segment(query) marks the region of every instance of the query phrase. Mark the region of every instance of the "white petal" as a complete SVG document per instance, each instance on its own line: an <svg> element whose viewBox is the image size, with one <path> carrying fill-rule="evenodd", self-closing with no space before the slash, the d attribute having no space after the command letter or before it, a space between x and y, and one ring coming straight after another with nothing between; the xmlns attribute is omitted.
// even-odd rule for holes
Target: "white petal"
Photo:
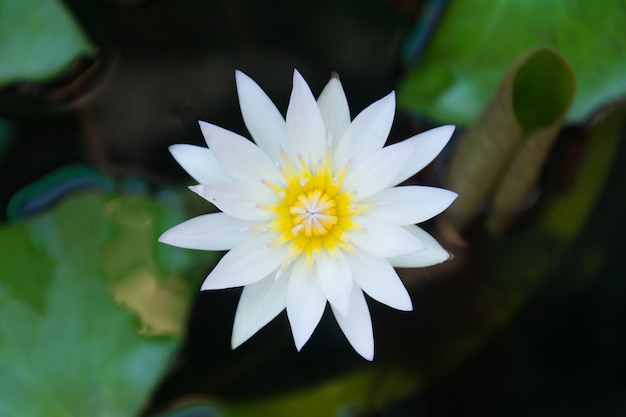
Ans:
<svg viewBox="0 0 626 417"><path fill-rule="evenodd" d="M364 159L355 164L353 168L349 170L344 181L344 186L348 189L357 191L358 198L362 199L372 195L391 185L399 170L403 167L411 153L415 145L415 141L404 141L376 151Z"/></svg>
<svg viewBox="0 0 626 417"><path fill-rule="evenodd" d="M252 184L236 183L232 183L202 184L188 187L193 191L217 207L222 211L231 216L242 220L257 221L268 220L276 216L269 211L263 210L258 205L273 203L274 194L260 184L256 185Z"/></svg>
<svg viewBox="0 0 626 417"><path fill-rule="evenodd" d="M246 126L252 137L259 147L275 162L279 162L280 160L278 153L277 143L284 147L287 146L285 120L274 104L259 86L249 77L240 71L236 71L236 81L241 111Z"/></svg>
<svg viewBox="0 0 626 417"><path fill-rule="evenodd" d="M331 308L340 327L350 343L358 354L372 362L374 354L374 343L371 318L365 298L361 290L354 285L352 291L350 307L347 315L343 315L334 307Z"/></svg>
<svg viewBox="0 0 626 417"><path fill-rule="evenodd" d="M232 180L226 173L223 166L219 162L210 150L204 147L185 144L177 144L169 147L169 150L178 163L187 171L192 178L199 183L204 184L219 182L231 181Z"/></svg>
<svg viewBox="0 0 626 417"><path fill-rule="evenodd" d="M269 244L276 236L272 236L268 234L262 234L251 239L229 251L220 261L207 277L203 283L201 289L206 290L222 289L243 286L258 281L276 271L283 260L287 252L286 245L273 246Z"/></svg>
<svg viewBox="0 0 626 417"><path fill-rule="evenodd" d="M418 226L411 225L403 227L425 245L425 250L412 252L389 258L388 260L394 267L426 267L441 263L449 259L450 259L450 254L430 235Z"/></svg>
<svg viewBox="0 0 626 417"><path fill-rule="evenodd" d="M347 259L352 269L354 282L366 293L374 299L393 308L405 311L409 311L413 309L412 303L409 295L404 285L394 269L386 259L378 257L365 253L360 253L356 256Z"/></svg>
<svg viewBox="0 0 626 417"><path fill-rule="evenodd" d="M357 231L349 233L349 239L360 248L376 256L383 257L390 257L425 249L425 245L416 238L403 227L388 223L380 222L365 216L360 216L354 220L366 229L364 232Z"/></svg>
<svg viewBox="0 0 626 417"><path fill-rule="evenodd" d="M324 124L320 110L306 82L298 72L294 70L293 83L293 88L287 112L286 119L287 139L292 153L301 155L310 166L314 166L324 155L327 141Z"/></svg>
<svg viewBox="0 0 626 417"><path fill-rule="evenodd" d="M233 218L224 213L214 213L200 216L193 218L173 227L161 235L158 240L161 242L171 245L184 248L215 251L224 250L228 250L236 246L241 244L251 237L251 233L248 229L253 223Z"/></svg>
<svg viewBox="0 0 626 417"><path fill-rule="evenodd" d="M451 191L434 187L416 186L402 186L383 190L370 198L365 202L376 203L380 204L378 208L368 213L368 216L380 221L388 222L399 225L416 224L427 220L437 215L447 208L454 200L458 195Z"/></svg>
<svg viewBox="0 0 626 417"><path fill-rule="evenodd" d="M334 157L335 169L340 169L348 159L352 158L356 161L367 157L384 146L390 132L395 112L395 92L391 93L370 105L357 115L341 138L336 150Z"/></svg>
<svg viewBox="0 0 626 417"><path fill-rule="evenodd" d="M341 138L350 124L350 112L345 94L339 79L333 76L327 84L318 98L317 103L323 119L326 130L326 136L330 135L333 139L333 144L338 144Z"/></svg>
<svg viewBox="0 0 626 417"><path fill-rule="evenodd" d="M321 288L329 302L339 310L343 315L347 314L350 298L352 283L352 272L346 260L342 255L337 258L332 257L328 252L320 252L316 261L314 270Z"/></svg>
<svg viewBox="0 0 626 417"><path fill-rule="evenodd" d="M300 350L308 340L319 322L323 314L327 300L317 280L314 276L307 276L305 261L298 261L293 264L288 286L287 299L287 312L297 350Z"/></svg>
<svg viewBox="0 0 626 417"><path fill-rule="evenodd" d="M237 134L212 124L200 121L201 130L210 149L231 178L239 181L252 182L258 182L260 178L276 182L281 180L277 169L275 165L261 149L245 138Z"/></svg>
<svg viewBox="0 0 626 417"><path fill-rule="evenodd" d="M414 140L416 145L409 158L402 167L402 168L393 181L393 185L397 184L409 178L421 170L426 166L438 155L448 142L456 127L452 125L447 125L432 129L412 137L404 141Z"/></svg>
<svg viewBox="0 0 626 417"><path fill-rule="evenodd" d="M259 281L248 285L244 287L239 301L234 321L231 343L231 347L234 349L243 343L278 315L286 306L288 280L286 274L279 279L274 279L273 274Z"/></svg>

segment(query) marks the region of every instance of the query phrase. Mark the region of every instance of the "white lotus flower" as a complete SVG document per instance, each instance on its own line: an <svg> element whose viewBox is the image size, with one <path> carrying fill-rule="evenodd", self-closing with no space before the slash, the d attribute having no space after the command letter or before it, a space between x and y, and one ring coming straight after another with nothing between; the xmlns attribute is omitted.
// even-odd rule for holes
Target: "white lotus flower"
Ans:
<svg viewBox="0 0 626 417"><path fill-rule="evenodd" d="M364 294L398 310L413 310L410 297L393 267L425 267L445 261L450 255L430 235L415 225L431 218L447 208L457 195L450 191L431 187L405 186L392 188L426 166L443 148L453 133L454 126L438 127L391 146L383 147L390 131L395 110L395 96L393 92L366 108L351 122L347 101L339 79L333 76L316 101L302 75L294 71L293 88L285 120L258 84L238 70L236 80L243 119L256 145L239 135L208 123L199 122L209 148L180 144L169 148L177 161L200 184L189 188L219 208L222 212L199 216L172 228L160 237L160 241L179 247L216 251L229 250L203 282L202 291L244 286L235 317L231 343L233 348L239 346L286 308L296 346L299 351L310 337L321 318L328 301L340 327L355 350L366 359L372 360L374 348L371 319Z"/></svg>

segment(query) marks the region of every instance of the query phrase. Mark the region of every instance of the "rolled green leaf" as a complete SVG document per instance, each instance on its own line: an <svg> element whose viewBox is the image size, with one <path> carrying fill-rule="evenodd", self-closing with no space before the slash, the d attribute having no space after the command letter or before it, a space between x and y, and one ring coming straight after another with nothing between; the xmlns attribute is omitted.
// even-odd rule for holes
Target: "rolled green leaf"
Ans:
<svg viewBox="0 0 626 417"><path fill-rule="evenodd" d="M516 212L515 208L523 201L535 184L546 156L558 133L573 97L574 89L574 78L570 67L563 57L551 48L541 47L532 50L518 58L509 70L497 91L478 120L461 140L450 162L447 187L458 193L459 197L447 212L448 218L460 232L467 228L478 213L493 198L495 214L489 226L492 232L500 232Z"/></svg>
<svg viewBox="0 0 626 417"><path fill-rule="evenodd" d="M575 85L574 74L564 57L550 49L539 49L526 60L518 70L514 81L512 101L516 118L525 133L521 143L498 184L493 196L491 206L486 223L487 230L493 235L498 235L504 232L534 188L541 173L546 159L560 131L574 97Z"/></svg>

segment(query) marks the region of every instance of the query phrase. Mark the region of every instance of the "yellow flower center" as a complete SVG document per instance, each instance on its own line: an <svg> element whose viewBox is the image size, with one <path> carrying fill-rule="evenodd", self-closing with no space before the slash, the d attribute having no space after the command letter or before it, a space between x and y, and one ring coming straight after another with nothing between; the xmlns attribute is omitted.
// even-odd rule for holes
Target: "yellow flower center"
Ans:
<svg viewBox="0 0 626 417"><path fill-rule="evenodd" d="M338 222L336 206L335 200L326 193L319 189L317 189L304 193L300 194L290 208L290 213L293 217L293 226L292 233L296 236L304 234L306 237L326 235Z"/></svg>
<svg viewBox="0 0 626 417"><path fill-rule="evenodd" d="M339 250L355 252L346 232L363 229L352 219L357 215L372 208L370 204L358 204L355 200L356 191L342 189L344 178L350 162L336 173L332 169L330 144L324 158L311 167L300 156L294 165L285 152L281 150L281 164L279 168L283 180L281 185L262 180L263 184L275 192L278 199L278 203L260 207L276 215L269 223L254 228L255 231L275 232L279 236L271 245L288 244L289 250L285 261L279 269L279 273L287 269L289 265L301 255L305 256L309 271L320 251L324 250L335 256Z"/></svg>

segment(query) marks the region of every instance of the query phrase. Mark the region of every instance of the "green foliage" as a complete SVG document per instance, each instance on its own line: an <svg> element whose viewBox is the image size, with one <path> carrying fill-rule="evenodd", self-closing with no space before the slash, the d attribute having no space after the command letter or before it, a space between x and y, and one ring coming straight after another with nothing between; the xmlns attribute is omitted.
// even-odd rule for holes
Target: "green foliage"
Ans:
<svg viewBox="0 0 626 417"><path fill-rule="evenodd" d="M47 81L58 75L80 56L92 53L95 48L60 0L0 0L0 87L17 82L36 82Z"/></svg>
<svg viewBox="0 0 626 417"><path fill-rule="evenodd" d="M0 227L0 249L4 255L0 267L0 389L3 399L0 405L0 415L47 416L131 416L137 414L166 367L183 333L187 311L202 276L194 275L192 281L180 275L192 267L204 267L215 259L192 252L182 261L177 249L161 253L160 268L154 261L157 245L156 239L163 230L160 218L187 216L173 192L159 202L142 195L113 195L94 192L85 192L68 198L54 208L26 220ZM171 253L175 263L167 262Z"/></svg>
<svg viewBox="0 0 626 417"><path fill-rule="evenodd" d="M292 416L296 415L306 417L344 415L359 415L361 411L365 412L375 406L380 406L402 398L415 391L417 384L416 377L408 374L403 370L398 369L383 371L379 368L353 374L349 374L320 384L309 389L283 395L250 404L238 405L231 407L244 415L265 417ZM383 384L376 383L381 380L385 380Z"/></svg>
<svg viewBox="0 0 626 417"><path fill-rule="evenodd" d="M527 58L516 71L513 83L512 97L513 107L517 121L523 128L526 133L552 124L565 116L574 97L575 83L573 72L567 61L560 55L549 49L541 48Z"/></svg>
<svg viewBox="0 0 626 417"><path fill-rule="evenodd" d="M626 180L626 171L619 162L624 154L623 142L625 129L626 108L619 108L605 114L602 120L590 130L588 141L571 185L565 191L552 188L547 190L541 210L537 213L534 222L509 239L492 242L487 252L490 257L490 274L503 277L500 288L484 289L484 299L493 305L495 298L510 297L511 311L521 306L527 297L545 285L552 285L560 280L558 287L560 292L579 292L584 290L598 277L606 259L613 248L620 248L624 223L617 214L626 211L626 194L615 186ZM514 298L516 285L519 291ZM601 214L611 212L611 217Z"/></svg>
<svg viewBox="0 0 626 417"><path fill-rule="evenodd" d="M577 79L577 95L569 116L571 121L580 122L592 111L607 101L623 96L626 92L626 39L623 35L623 29L626 25L626 6L622 0L610 0L602 2L589 2L558 0L548 2L536 0L514 2L508 1L468 0L450 3L430 45L417 65L403 81L399 90L399 103L409 109L446 123L467 124L475 120L499 84L507 69L516 57L531 48L538 46L549 46L559 51L571 64Z"/></svg>
<svg viewBox="0 0 626 417"><path fill-rule="evenodd" d="M448 187L459 193L458 199L446 214L459 231L465 229L484 205L490 202L491 208L486 226L493 235L502 233L524 203L535 186L550 150L558 135L574 95L574 78L569 64L560 54L549 48L536 48L518 58L509 70L481 116L462 137L451 159L448 174Z"/></svg>

